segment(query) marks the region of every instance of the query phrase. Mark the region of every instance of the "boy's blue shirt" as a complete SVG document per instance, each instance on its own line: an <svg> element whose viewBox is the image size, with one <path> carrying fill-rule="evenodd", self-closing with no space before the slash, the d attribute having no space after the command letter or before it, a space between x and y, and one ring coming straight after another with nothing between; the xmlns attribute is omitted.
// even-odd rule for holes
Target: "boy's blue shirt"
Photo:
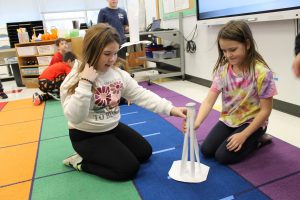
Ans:
<svg viewBox="0 0 300 200"><path fill-rule="evenodd" d="M128 19L126 11L120 8L114 9L112 9L107 7L102 9L101 9L98 15L98 19L97 23L107 23L116 29L120 36L122 44L126 42L126 36L125 38L124 27L126 25L128 25Z"/></svg>

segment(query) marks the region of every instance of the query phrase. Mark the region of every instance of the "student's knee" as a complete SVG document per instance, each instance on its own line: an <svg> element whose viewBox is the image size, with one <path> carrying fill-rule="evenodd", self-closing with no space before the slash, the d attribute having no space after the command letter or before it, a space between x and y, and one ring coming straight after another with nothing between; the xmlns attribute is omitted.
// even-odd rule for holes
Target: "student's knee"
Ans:
<svg viewBox="0 0 300 200"><path fill-rule="evenodd" d="M209 146L204 143L202 144L200 150L201 148L201 153L202 153L204 157L209 158L214 157L215 152L210 148L209 147Z"/></svg>
<svg viewBox="0 0 300 200"><path fill-rule="evenodd" d="M224 165L233 164L237 162L236 157L234 154L234 153L227 151L217 151L215 154L215 158L217 162Z"/></svg>
<svg viewBox="0 0 300 200"><path fill-rule="evenodd" d="M140 163L144 163L145 162L151 157L152 153L152 147L149 143L149 145L145 145L145 147L142 154L140 155L138 159Z"/></svg>
<svg viewBox="0 0 300 200"><path fill-rule="evenodd" d="M115 179L122 181L132 180L134 178L138 171L140 167L140 166L139 162L134 162L136 163L129 163L125 166L121 167L120 165L120 169L117 170L116 175L117 173L117 178Z"/></svg>

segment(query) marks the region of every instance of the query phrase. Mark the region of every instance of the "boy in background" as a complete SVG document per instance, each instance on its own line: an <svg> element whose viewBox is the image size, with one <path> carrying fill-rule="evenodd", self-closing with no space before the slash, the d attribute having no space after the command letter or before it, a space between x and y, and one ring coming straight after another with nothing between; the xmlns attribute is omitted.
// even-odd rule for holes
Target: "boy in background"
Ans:
<svg viewBox="0 0 300 200"><path fill-rule="evenodd" d="M63 54L63 62L59 62L49 66L45 69L39 77L39 89L43 92L45 93L41 94L38 94L37 92L33 94L33 101L34 105L40 105L43 101L47 101L49 99L53 98L57 100L60 100L59 93L60 93L59 89L66 76L70 73L71 70L74 65L76 57L72 52L67 52Z"/></svg>
<svg viewBox="0 0 300 200"><path fill-rule="evenodd" d="M66 39L64 38L58 38L55 42L56 48L57 46L57 51L53 56L50 62L49 66L54 64L55 63L59 62L63 62L63 54L67 52L68 50L68 43Z"/></svg>
<svg viewBox="0 0 300 200"><path fill-rule="evenodd" d="M110 25L116 29L119 34L121 41L121 45L126 42L126 38L125 33L129 33L129 26L127 14L125 10L118 7L118 0L107 0L108 4L108 6L104 8L103 8L99 11L97 23L106 23ZM126 59L126 48L122 48L118 53L118 56L121 58Z"/></svg>

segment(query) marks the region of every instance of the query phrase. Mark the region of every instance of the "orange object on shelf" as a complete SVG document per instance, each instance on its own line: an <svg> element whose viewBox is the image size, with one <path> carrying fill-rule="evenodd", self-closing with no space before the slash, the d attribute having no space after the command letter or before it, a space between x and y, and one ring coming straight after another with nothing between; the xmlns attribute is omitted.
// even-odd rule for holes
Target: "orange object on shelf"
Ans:
<svg viewBox="0 0 300 200"><path fill-rule="evenodd" d="M52 34L54 33L49 34L51 33L46 33L42 35L41 38L42 41L50 40L54 40L58 38L56 33Z"/></svg>
<svg viewBox="0 0 300 200"><path fill-rule="evenodd" d="M58 37L58 29L56 27L52 27L51 30L51 38L53 39L57 39Z"/></svg>

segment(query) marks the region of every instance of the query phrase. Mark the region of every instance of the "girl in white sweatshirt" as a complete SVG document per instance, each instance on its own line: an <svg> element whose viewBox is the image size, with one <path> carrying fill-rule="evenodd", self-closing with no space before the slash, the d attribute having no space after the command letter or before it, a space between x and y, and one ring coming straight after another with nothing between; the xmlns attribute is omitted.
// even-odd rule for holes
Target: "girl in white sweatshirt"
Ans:
<svg viewBox="0 0 300 200"><path fill-rule="evenodd" d="M142 87L126 72L114 66L117 59L117 54L120 42L119 36L115 29L108 25L104 24L98 24L88 29L84 38L82 62L78 67L73 69L61 86L61 98L64 114L68 120L69 134L74 149L77 153L64 160L63 163L76 169L84 171L105 178L115 180L128 180L133 178L139 168L140 164L148 160L152 153L151 145L140 135L135 131L126 125L120 122L120 112L119 103L121 96L140 106L155 112L185 118L187 109L174 107L172 103L147 90Z"/></svg>

